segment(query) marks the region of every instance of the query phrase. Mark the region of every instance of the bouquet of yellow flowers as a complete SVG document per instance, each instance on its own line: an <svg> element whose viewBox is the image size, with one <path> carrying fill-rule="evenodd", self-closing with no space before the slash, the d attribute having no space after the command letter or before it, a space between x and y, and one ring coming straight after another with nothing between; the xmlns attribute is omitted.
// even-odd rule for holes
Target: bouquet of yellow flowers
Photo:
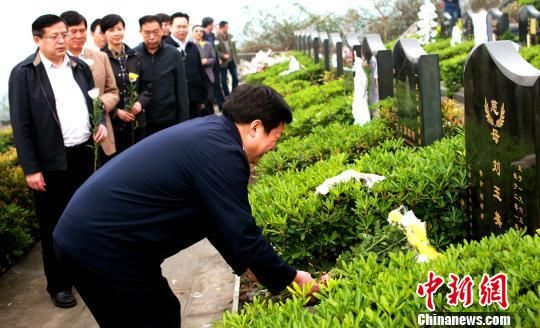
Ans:
<svg viewBox="0 0 540 328"><path fill-rule="evenodd" d="M406 211L404 207L400 205L400 207L390 212L388 216L388 222L393 225L398 225L401 230L405 231L405 232L409 245L415 249L417 253L417 262L426 262L437 258L442 255L436 251L429 243L427 236L425 223L417 218L412 211Z"/></svg>

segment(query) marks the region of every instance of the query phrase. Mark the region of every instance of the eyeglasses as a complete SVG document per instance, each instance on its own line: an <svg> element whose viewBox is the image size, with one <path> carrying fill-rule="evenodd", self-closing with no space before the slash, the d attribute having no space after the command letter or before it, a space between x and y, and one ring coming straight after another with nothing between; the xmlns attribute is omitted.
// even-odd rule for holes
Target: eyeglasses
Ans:
<svg viewBox="0 0 540 328"><path fill-rule="evenodd" d="M62 39L66 39L68 35L68 33L66 32L63 33L50 35L51 36L43 36L40 38L45 39L59 41L60 37Z"/></svg>

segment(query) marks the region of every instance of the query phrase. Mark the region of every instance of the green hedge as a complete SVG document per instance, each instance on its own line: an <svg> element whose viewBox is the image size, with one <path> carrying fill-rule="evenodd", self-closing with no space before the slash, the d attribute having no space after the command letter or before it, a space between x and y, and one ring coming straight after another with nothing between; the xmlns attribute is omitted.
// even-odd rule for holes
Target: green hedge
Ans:
<svg viewBox="0 0 540 328"><path fill-rule="evenodd" d="M352 114L352 96L336 96L323 103L313 105L304 109L295 111L292 123L287 126L282 136L282 140L295 136L305 136L312 132L314 128L327 126L328 124L333 123L352 124L354 121Z"/></svg>
<svg viewBox="0 0 540 328"><path fill-rule="evenodd" d="M7 129L3 130L0 130L0 153L6 152L9 148L13 146L13 137L11 129Z"/></svg>
<svg viewBox="0 0 540 328"><path fill-rule="evenodd" d="M474 41L466 41L461 43L454 46L447 47L439 49L437 49L430 53L439 55L439 61L442 61L456 56L460 56L464 54L467 54L473 49L474 45Z"/></svg>
<svg viewBox="0 0 540 328"><path fill-rule="evenodd" d="M33 213L33 198L27 186L25 177L18 163L15 148L9 146L6 151L0 153L0 274L4 272L34 244L37 239L38 231L38 226L37 219ZM9 135L3 134L0 138L0 143L4 140L12 140Z"/></svg>
<svg viewBox="0 0 540 328"><path fill-rule="evenodd" d="M540 69L540 45L535 45L537 46L532 46L528 48L527 47L523 47L520 49L520 53L523 58L530 63L530 64L538 69Z"/></svg>
<svg viewBox="0 0 540 328"><path fill-rule="evenodd" d="M347 153L353 155L357 155L363 153L382 142L393 135L385 122L381 120L374 120L362 126L334 123L327 126L315 127L309 135L302 137L291 137L277 144L276 150L265 155L261 160L257 166L257 173L267 175L290 169L301 169L329 156L339 153Z"/></svg>
<svg viewBox="0 0 540 328"><path fill-rule="evenodd" d="M455 92L459 90L463 85L463 81L464 67L468 54L464 53L439 62L441 63L439 64L441 77L447 89L447 96L451 96Z"/></svg>
<svg viewBox="0 0 540 328"><path fill-rule="evenodd" d="M347 165L350 160L346 154L340 154L319 162L299 172L293 171L281 172L275 175L261 177L255 185L250 188L250 198L255 219L277 250L286 260L302 267L326 268L344 251L359 242L362 234L373 232L380 228L390 211L403 204L414 211L420 220L426 221L431 244L440 249L454 242L458 242L467 236L467 219L463 207L467 187L464 150L464 138L461 134L455 137L444 139L431 146L416 149L404 146L402 141L388 140L361 157L354 165ZM368 189L357 183L346 183L338 186L325 196L315 195L315 188L326 179L334 176L349 168L353 168L360 172L384 175L387 179Z"/></svg>
<svg viewBox="0 0 540 328"><path fill-rule="evenodd" d="M393 253L382 262L372 253L364 257L358 257L347 263L343 262L334 271L338 279L329 281L328 287L324 287L319 295L320 303L310 309L305 307L306 297L296 295L284 301L276 302L257 299L251 304L246 304L239 313L233 314L226 312L221 322L217 323L218 327L351 327L417 327L417 313L426 312L425 299L416 296L417 285L426 281L430 270L445 279L446 284L449 280L449 274L453 273L462 278L468 274L474 279L474 304L466 309L461 304L456 307L447 306L445 295L450 291L445 285L434 294L435 309L439 312L501 312L513 315L512 327L538 327L540 323L540 289L538 251L540 247L540 236L524 236L512 229L504 235L487 237L478 242L472 242L449 247L440 259L424 264L417 264L412 253ZM502 271L508 275L508 292L509 308L503 311L495 303L484 308L478 304L478 287L484 273L492 276Z"/></svg>
<svg viewBox="0 0 540 328"><path fill-rule="evenodd" d="M299 52L294 52L286 54L295 57L301 65L301 70L287 75L279 75L279 73L288 70L289 61L273 65L267 68L262 72L246 75L245 78L246 82L273 86L280 83L289 82L297 80L306 80L314 83L320 80L323 70L322 63L316 64L314 62L311 58L304 54Z"/></svg>
<svg viewBox="0 0 540 328"><path fill-rule="evenodd" d="M288 95L285 98L290 107L294 110L304 109L316 104L321 104L327 101L333 97L345 95L344 82L342 79L337 79L321 85L312 85L296 92Z"/></svg>

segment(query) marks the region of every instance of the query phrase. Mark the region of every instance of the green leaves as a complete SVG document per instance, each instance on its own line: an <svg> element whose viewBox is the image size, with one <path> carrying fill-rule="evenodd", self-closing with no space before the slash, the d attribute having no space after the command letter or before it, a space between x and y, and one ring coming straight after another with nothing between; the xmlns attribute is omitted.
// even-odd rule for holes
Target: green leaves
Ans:
<svg viewBox="0 0 540 328"><path fill-rule="evenodd" d="M449 247L440 259L426 264L416 264L413 253L390 253L388 257L382 260L373 253L354 257L339 265L334 272L335 279L331 279L327 287L323 287L320 293L320 304L308 311L304 306L304 300L297 295L280 303L267 302L258 299L235 315L225 314L222 322L217 323L216 327L247 327L244 323L249 323L249 327L290 327L292 322L306 328L315 327L417 327L416 313L426 311L423 299L415 295L416 284L424 281L430 269L447 280L450 272L462 277L470 273L477 287L484 273L491 275L504 271L508 276L508 299L511 307L503 313L512 313L514 325L524 327L537 327L540 322L540 283L538 273L540 269L540 263L537 259L540 246L540 236L523 236L519 231L511 230L504 235L487 237L478 242L468 242L461 245ZM436 311L467 312L502 312L497 305L483 307L479 305L477 295L472 306L465 308L461 305L454 307L447 305L445 295L449 290L441 288L434 296ZM491 256L472 256L489 249ZM503 252L508 248L513 250L507 254ZM522 276L528 277L525 281Z"/></svg>

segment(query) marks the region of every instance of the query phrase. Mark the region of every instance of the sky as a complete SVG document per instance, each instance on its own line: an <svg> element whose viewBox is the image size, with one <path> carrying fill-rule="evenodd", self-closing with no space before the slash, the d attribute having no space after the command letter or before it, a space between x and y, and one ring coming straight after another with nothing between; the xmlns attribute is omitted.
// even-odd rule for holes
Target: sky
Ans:
<svg viewBox="0 0 540 328"><path fill-rule="evenodd" d="M295 1L285 0L267 0L263 1L245 0L205 0L184 2L180 1L162 0L158 1L146 0L117 1L105 0L79 1L42 1L20 0L5 0L0 3L1 20L0 25L3 35L3 50L0 63L0 101L7 92L7 86L10 72L13 67L34 52L36 48L31 35L31 24L39 16L45 14L59 14L68 10L76 10L86 18L89 24L96 18L112 13L121 15L126 23L126 35L125 42L130 46L134 47L142 41L138 31L138 18L146 14L154 14L160 12L171 14L177 11L187 12L190 16L191 23L199 24L204 16L212 16L216 22L223 20L229 21L230 31L233 35L239 35L242 31L245 24L250 20L256 20L259 10L268 11L274 11L287 13L297 8L292 5ZM364 1L334 0L326 3L319 0L298 0L297 2L310 11L319 14L329 13L344 14L350 8L360 9ZM245 6L249 6L251 15L246 14Z"/></svg>

